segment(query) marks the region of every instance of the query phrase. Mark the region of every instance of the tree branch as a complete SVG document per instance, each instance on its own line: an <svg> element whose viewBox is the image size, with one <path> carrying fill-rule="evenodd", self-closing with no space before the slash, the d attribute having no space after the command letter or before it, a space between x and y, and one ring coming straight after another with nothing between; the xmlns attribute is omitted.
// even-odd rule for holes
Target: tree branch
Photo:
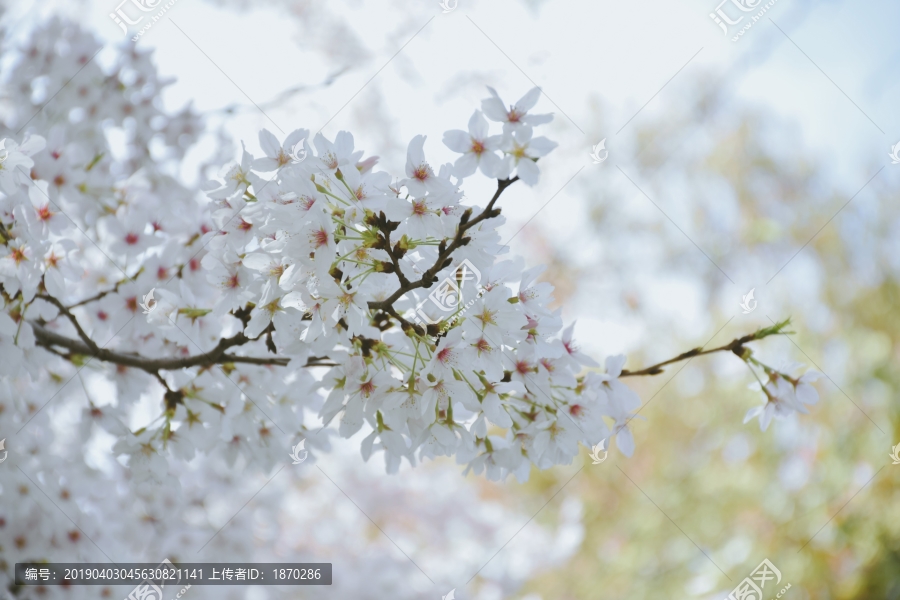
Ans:
<svg viewBox="0 0 900 600"><path fill-rule="evenodd" d="M92 353L96 354L100 349L92 339L85 332L76 318L65 305L57 299L49 295L41 294L37 294L35 297L46 301L56 306L59 310L73 325L84 344L89 348Z"/></svg>
<svg viewBox="0 0 900 600"><path fill-rule="evenodd" d="M117 292L121 285L132 280L133 279L125 278L118 281L112 289L100 292L94 296L87 298L69 306L69 309L75 308L101 299L110 293ZM134 276L137 277L143 270L142 266Z"/></svg>
<svg viewBox="0 0 900 600"><path fill-rule="evenodd" d="M252 357L232 354L225 352L228 348L252 341L241 333L229 338L223 338L214 349L204 354L175 358L150 358L130 353L122 353L98 347L94 343L94 349L84 342L61 335L48 329L42 323L30 322L35 334L37 345L43 347L60 356L69 359L76 355L88 356L119 365L137 368L154 375L160 370L174 370L198 366L207 367L219 364L238 363L260 365L287 366L290 361L290 357ZM335 366L325 357L310 357L304 367L323 366ZM64 348L70 352L66 354L57 351L56 347Z"/></svg>
<svg viewBox="0 0 900 600"><path fill-rule="evenodd" d="M690 350L675 357L637 371L622 370L620 377L656 375L665 372L662 367L698 356L724 351L729 351L744 359L746 351L750 351L743 346L750 342L760 340L771 335L786 334L794 333L784 329L791 323L789 318L770 327L759 329L755 332L736 339L725 345L704 351L702 347Z"/></svg>
<svg viewBox="0 0 900 600"><path fill-rule="evenodd" d="M254 341L273 330L272 323L256 338L249 338L242 332L220 340L214 348L203 354L177 358L150 358L131 353L122 353L99 347L86 333L69 309L98 300L110 293L117 291L123 280L110 289L69 307L50 295L40 293L36 297L55 305L74 327L80 339L73 339L47 329L44 320L30 322L38 345L59 356L71 360L76 356L88 356L119 365L137 368L159 377L159 370L174 370L195 367L207 367L219 364L238 363L260 365L287 366L292 358L279 356L256 357L235 355L227 352L230 348ZM400 283L399 288L385 300L368 302L369 309L380 310L396 319L404 330L411 329L421 332L421 328L404 319L392 305L412 289L429 286L436 281L437 273L448 266L453 253L471 240L464 235L476 225L501 213L494 206L504 190L518 180L517 176L510 179L498 180L497 190L485 208L474 218L470 220L472 209L467 209L461 218L455 236L448 246L446 238L440 243L438 256L434 264L416 281L409 281L401 271L400 263L405 250L391 246L391 224L386 221L383 212L377 219L385 249ZM694 348L675 357L636 371L622 370L619 377L656 375L665 372L663 367L699 356L724 351L730 352L747 361L750 351L743 345L772 335L794 333L784 330L790 323L790 318L767 328L761 328L752 334L737 338L725 345L713 349ZM309 357L304 367L337 366L327 357ZM245 315L234 313L246 324ZM69 353L61 352L56 348L65 348ZM0 234L7 233L0 228Z"/></svg>
<svg viewBox="0 0 900 600"><path fill-rule="evenodd" d="M370 309L385 311L409 326L416 327L398 316L393 304L404 295L414 289L431 285L435 280L438 272L446 267L451 255L459 248L467 244L470 238L465 237L466 232L479 223L487 219L497 217L500 213L500 209L494 209L494 205L505 189L518 180L518 176L511 179L498 180L498 188L486 207L474 218L470 220L471 207L461 217L454 240L449 245L444 246L445 240L441 243L438 257L432 267L425 271L419 280L410 282L400 273L400 267L392 252L387 252L394 262L401 284L397 290L387 298L381 301L367 303ZM390 240L388 235L385 240Z"/></svg>

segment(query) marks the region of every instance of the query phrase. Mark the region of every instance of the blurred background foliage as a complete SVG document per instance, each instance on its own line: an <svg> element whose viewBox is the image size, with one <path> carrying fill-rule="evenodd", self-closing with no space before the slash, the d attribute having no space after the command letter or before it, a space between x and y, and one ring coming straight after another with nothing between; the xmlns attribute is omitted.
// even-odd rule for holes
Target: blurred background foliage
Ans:
<svg viewBox="0 0 900 600"><path fill-rule="evenodd" d="M645 404L634 423L637 451L630 461L613 452L605 463L593 466L586 455L584 469L561 493L579 496L584 504L585 541L565 567L541 575L525 588L550 599L692 597L721 600L766 557L782 571L781 586L767 585L764 598L773 597L788 582L793 585L785 597L800 599L900 599L900 466L892 465L889 452L898 439L898 358L900 354L897 176L881 173L879 163L860 175L860 186L876 171L880 175L857 197L821 165L812 151L800 151L793 125L730 101L697 80L682 86L693 99L636 128L635 146L640 149L630 170L647 183L643 190L687 232L683 234L661 214L647 222L633 206L648 200L632 186L582 186L595 236L619 251L596 254L578 269L556 268L573 262L550 252L539 228L530 229L534 259L544 258L553 265L544 276L557 287L557 298L572 298L604 279L627 282L597 303L602 311L634 315L655 332L625 366L640 368L694 346L725 343L756 326L791 315L793 335L756 344L756 355L769 364L800 361L827 374L816 384L821 402L807 415L775 423L763 433L754 422L742 426L743 413L760 400L760 393L745 389L752 376L730 356L701 357L640 382L638 389ZM702 289L709 325L680 335L665 307L669 299L640 284L645 274L676 272ZM756 288L760 311L740 315L738 290L726 283L713 260L727 273L740 273L740 261L768 267ZM550 472L535 477L528 485L529 492L551 496L569 477ZM641 239L654 244L659 260L635 260ZM722 285L732 291L726 304L719 298ZM687 237L712 256L708 262Z"/></svg>

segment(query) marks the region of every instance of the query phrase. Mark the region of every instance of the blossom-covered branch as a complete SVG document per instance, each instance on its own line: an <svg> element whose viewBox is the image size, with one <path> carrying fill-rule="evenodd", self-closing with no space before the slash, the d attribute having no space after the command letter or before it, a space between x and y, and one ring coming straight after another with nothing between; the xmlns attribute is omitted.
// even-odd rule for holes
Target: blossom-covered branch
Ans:
<svg viewBox="0 0 900 600"><path fill-rule="evenodd" d="M494 209L495 203L506 188L519 179L518 175L510 179L499 179L497 190L485 208L475 217L470 219L472 209L467 209L461 217L454 237L449 245L439 246L438 256L433 265L423 273L417 281L411 282L404 277L400 267L399 258L407 251L398 245L390 249L390 230L384 233L385 249L390 256L401 284L399 288L387 299L376 302L369 302L369 308L385 310L395 314L393 304L407 293L417 288L429 286L437 282L437 273L444 268L451 265L453 252L470 241L465 235L467 231L485 219L500 216L500 209ZM417 332L422 333L421 328Z"/></svg>
<svg viewBox="0 0 900 600"><path fill-rule="evenodd" d="M404 174L397 177L376 169L377 157L365 157L347 131L331 139L299 128L281 140L265 129L259 134L260 157L247 152L203 187L209 197L204 208L160 171L136 170L123 182L112 175L128 170L128 164L111 165L105 144L73 150L56 130L29 133L21 142L3 140L0 276L4 296L0 330L5 369L62 363L85 366L87 357L116 366L110 377L128 395L163 386L159 417L117 448L135 469L147 464L146 455L164 456L172 446L202 448L216 435L240 449L269 448L273 428L309 441L311 452L324 448L327 435L310 434L302 414L314 410L325 427L337 419L337 433L347 438L364 429L363 458L381 451L388 471L440 455L453 456L469 470L497 479L572 462L580 447L611 439L626 456L635 450L629 425L642 400L622 382L628 376L659 374L667 364L726 349L769 377L760 414L761 424L813 401L808 383L760 363L745 345L783 331L786 322L710 350L697 349L639 371L624 371L625 356L607 356L604 367L576 348L573 323L565 327L559 309L551 309L553 286L538 280L543 267L525 268L520 259L505 259L498 229L504 222L498 199L517 180L532 187L540 180L538 161L557 145L533 133L553 115L532 113L542 93L536 88L507 107L493 88L464 129L445 132L443 143L460 157L436 168L426 159L424 135L410 140ZM498 183L485 206L463 204L462 185L476 171ZM160 119L150 109L130 119Z"/></svg>
<svg viewBox="0 0 900 600"><path fill-rule="evenodd" d="M269 365L286 366L291 359L283 357L264 357L241 356L225 352L226 348L242 343L236 337L244 338L242 333L230 338L223 338L214 350L207 353L180 358L150 358L132 354L121 353L100 348L93 348L83 342L56 333L37 323L32 324L37 345L48 349L63 348L70 352L63 357L80 362L87 358L96 359L118 365L134 367L153 374L166 370L176 370L197 367L207 368L214 365L241 363L260 365ZM321 366L321 361L311 360L307 366Z"/></svg>

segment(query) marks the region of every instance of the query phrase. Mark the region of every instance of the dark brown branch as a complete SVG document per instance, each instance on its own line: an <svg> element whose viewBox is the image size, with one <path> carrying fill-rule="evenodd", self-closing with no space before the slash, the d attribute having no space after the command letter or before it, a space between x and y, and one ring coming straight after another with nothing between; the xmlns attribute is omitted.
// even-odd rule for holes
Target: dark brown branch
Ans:
<svg viewBox="0 0 900 600"><path fill-rule="evenodd" d="M177 358L150 358L130 353L122 353L95 346L96 351L82 341L61 335L48 329L42 324L31 322L38 345L60 356L70 359L77 355L88 356L119 365L137 368L154 375L161 370L174 370L198 366L207 367L218 364L238 363L260 365L286 366L290 361L290 357L259 357L241 356L225 352L228 348L252 341L241 333L229 338L223 338L214 349L204 354ZM304 367L323 366L335 366L325 357L310 357ZM57 347L66 349L70 353L64 354L56 350Z"/></svg>
<svg viewBox="0 0 900 600"><path fill-rule="evenodd" d="M279 357L243 357L224 353L228 348L252 341L241 332L230 338L222 338L216 347L206 354L180 359L148 359L136 355L115 353L98 347L83 331L74 316L57 300L49 296L41 297L55 304L71 321L90 350L76 349L71 346L74 341L47 330L42 330L47 337L56 336L67 343L54 343L78 354L89 354L114 363L140 368L155 375L159 369L183 368L233 362L265 365L270 364L284 366L290 359ZM510 179L498 180L498 188L484 210L473 219L469 220L471 209L467 210L461 220L453 241L441 250L433 266L426 271L418 281L410 282L402 271L397 250L391 245L390 226L382 222L381 227L385 250L391 259L396 274L401 285L388 299L378 302L369 302L369 309L381 310L395 318L404 329L421 329L402 317L393 306L394 302L411 290L430 285L455 250L469 242L464 233L481 222L499 215L500 211L493 208L503 191L518 180L517 176ZM73 307L93 302L118 289L123 279L113 288L77 303ZM246 326L249 317L249 311L234 313ZM327 363L308 363L304 366L332 366ZM261 335L270 334L273 329L271 324Z"/></svg>
<svg viewBox="0 0 900 600"><path fill-rule="evenodd" d="M68 307L70 309L85 305L99 300L111 293L117 292L121 285L132 280L132 279L125 278L117 282L113 288L108 290L103 291L91 297L78 302ZM143 267L133 276L136 277L143 271Z"/></svg>
<svg viewBox="0 0 900 600"><path fill-rule="evenodd" d="M392 305L390 305L384 309L382 309L396 319L401 325L401 327L404 331L411 328L418 330L418 326L411 323L401 316Z"/></svg>
<svg viewBox="0 0 900 600"><path fill-rule="evenodd" d="M96 354L100 349L92 339L85 332L76 318L64 304L52 296L41 294L34 296L55 305L59 310L72 324L76 330L79 336L84 343L90 350L90 352Z"/></svg>
<svg viewBox="0 0 900 600"><path fill-rule="evenodd" d="M784 330L791 321L787 319L771 327L759 329L755 332L736 339L725 345L707 350L701 347L690 350L672 358L637 371L622 370L620 377L657 375L665 371L662 367L698 356L725 351L731 352L743 359L744 353L750 350L743 347L750 342L760 340L771 335L792 333Z"/></svg>
<svg viewBox="0 0 900 600"><path fill-rule="evenodd" d="M391 240L391 234L392 228L396 228L397 223L389 223L384 218L384 226L380 229L384 240L384 250L390 257L394 272L398 278L402 286L409 285L409 282L401 268L400 260L404 251L398 248L393 248Z"/></svg>
<svg viewBox="0 0 900 600"><path fill-rule="evenodd" d="M443 248L443 243L437 259L433 265L425 271L419 280L404 283L404 278L400 277L401 285L393 294L384 300L368 303L369 308L375 310L382 310L398 318L392 305L404 295L414 289L431 285L434 281L438 272L445 268L452 254L459 248L467 244L470 238L464 237L467 231L484 220L500 215L500 209L494 209L494 205L504 190L518 180L518 176L511 179L498 180L498 187L494 195L483 211L470 221L471 208L466 211L460 221L455 237L449 245ZM400 273L399 264L395 263L395 267ZM400 318L401 323L409 323Z"/></svg>
<svg viewBox="0 0 900 600"><path fill-rule="evenodd" d="M695 348L679 355L676 357L656 364L641 370L637 371L622 370L620 377L657 375L664 372L664 366L702 355L724 350L731 349L724 346L719 348L703 351L702 348Z"/></svg>
<svg viewBox="0 0 900 600"><path fill-rule="evenodd" d="M276 350L271 334L275 328L272 323L256 338L250 339L242 331L229 338L222 338L212 350L203 354L176 358L149 358L137 354L119 352L99 347L83 329L70 309L97 301L109 294L116 292L125 280L120 280L114 287L67 307L57 299L47 294L36 296L57 307L74 327L80 339L73 339L50 330L42 319L30 323L34 332L37 345L56 355L71 361L87 356L118 365L140 369L156 377L167 390L165 397L168 405L176 403L182 393L169 389L159 371L237 363L260 365L286 366L291 361L290 357L270 356L262 357L240 356L226 352L231 348L264 338L269 351L275 354ZM436 279L437 273L448 266L453 252L470 242L465 233L484 220L498 216L501 211L493 207L504 190L518 180L518 176L511 179L498 180L498 188L488 204L475 218L471 219L472 209L467 209L461 218L455 236L448 246L446 238L440 243L437 261L416 281L410 282L401 269L401 260L405 251L400 245L392 247L390 233L398 225L385 219L383 212L378 218L377 227L381 233L384 247L392 263L383 263L386 269L396 273L401 286L386 300L368 303L370 308L391 316L399 321L404 330L412 329L421 332L421 328L407 321L396 310L392 304L412 289L430 286ZM337 365L326 357L308 357L305 367L332 367ZM249 306L233 313L246 326L249 319ZM0 222L0 233L6 242L10 237Z"/></svg>

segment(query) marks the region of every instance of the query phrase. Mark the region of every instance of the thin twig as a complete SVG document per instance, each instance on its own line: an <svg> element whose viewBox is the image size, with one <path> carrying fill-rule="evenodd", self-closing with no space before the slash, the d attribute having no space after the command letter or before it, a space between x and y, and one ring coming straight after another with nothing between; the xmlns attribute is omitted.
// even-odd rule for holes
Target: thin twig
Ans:
<svg viewBox="0 0 900 600"><path fill-rule="evenodd" d="M85 305L99 300L111 293L118 292L119 287L123 284L133 280L128 278L123 278L117 282L113 288L101 292L89 298L80 301L69 306L70 309ZM143 271L143 267L133 276L136 277Z"/></svg>
<svg viewBox="0 0 900 600"><path fill-rule="evenodd" d="M47 301L57 307L60 311L73 325L81 339L88 348L91 353L95 354L99 352L100 348L87 334L83 329L77 319L64 304L54 297L43 294L38 294L34 297Z"/></svg>
<svg viewBox="0 0 900 600"><path fill-rule="evenodd" d="M744 345L750 342L760 340L771 335L786 334L793 333L783 330L790 322L790 318L767 328L760 328L755 332L736 339L725 345L716 348L705 350L701 347L692 349L677 356L637 371L631 371L623 369L619 377L657 375L664 372L662 367L698 356L725 351L731 352L743 359L745 350Z"/></svg>

